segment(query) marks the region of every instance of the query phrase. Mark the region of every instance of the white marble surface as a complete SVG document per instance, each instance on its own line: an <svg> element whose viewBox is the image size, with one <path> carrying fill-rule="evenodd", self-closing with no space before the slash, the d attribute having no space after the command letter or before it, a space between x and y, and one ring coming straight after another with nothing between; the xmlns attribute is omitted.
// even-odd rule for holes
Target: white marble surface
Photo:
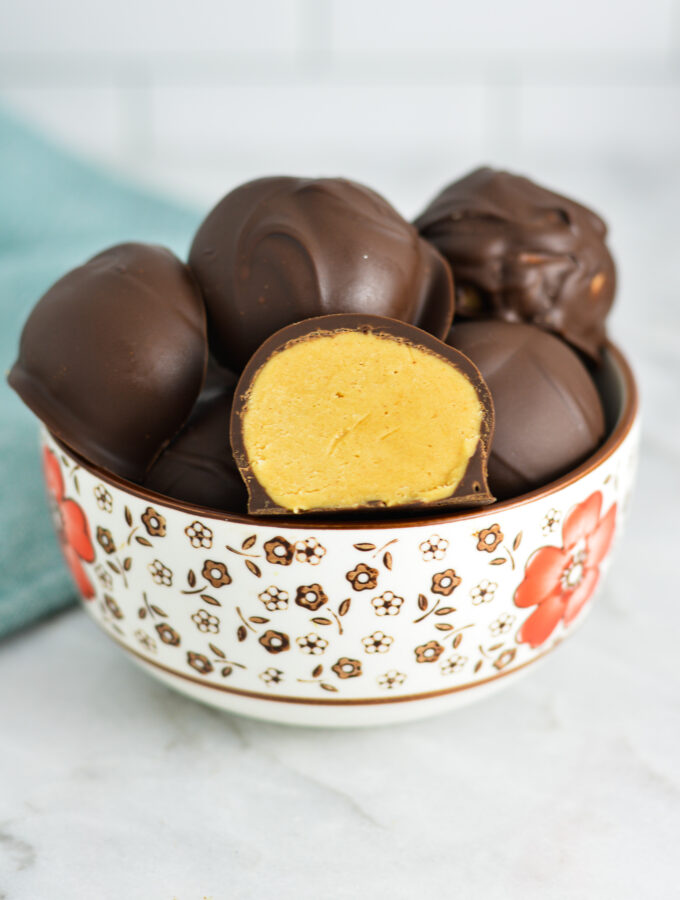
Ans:
<svg viewBox="0 0 680 900"><path fill-rule="evenodd" d="M680 420L676 395L680 381L680 263L676 214L680 197L680 173L674 168L603 166L575 175L614 222L614 242L621 263L622 289L613 325L616 336L632 353L643 390L645 426L639 482L627 527L604 591L584 628L522 682L489 700L444 717L403 727L335 732L283 728L220 714L172 694L133 665L76 609L5 642L0 651L0 899L55 900L93 897L150 900L245 900L249 898L406 898L432 896L561 900L565 898L669 898L680 896L677 847L680 836L680 719L678 559L680 479Z"/></svg>

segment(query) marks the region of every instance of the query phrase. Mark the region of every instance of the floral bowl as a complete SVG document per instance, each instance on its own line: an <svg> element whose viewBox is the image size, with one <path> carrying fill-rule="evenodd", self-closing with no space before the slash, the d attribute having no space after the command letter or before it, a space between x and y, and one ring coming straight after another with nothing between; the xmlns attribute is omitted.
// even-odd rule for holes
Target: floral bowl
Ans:
<svg viewBox="0 0 680 900"><path fill-rule="evenodd" d="M554 483L521 497L483 509L425 518L341 523L231 516L169 499L112 476L73 454L46 432L42 432L45 475L57 534L87 611L101 628L148 672L187 695L235 713L292 724L335 726L368 725L416 719L478 699L519 677L554 648L581 623L602 580L615 538L620 532L634 473L639 430L636 386L626 359L610 344L597 379L608 418L609 438L589 460Z"/></svg>

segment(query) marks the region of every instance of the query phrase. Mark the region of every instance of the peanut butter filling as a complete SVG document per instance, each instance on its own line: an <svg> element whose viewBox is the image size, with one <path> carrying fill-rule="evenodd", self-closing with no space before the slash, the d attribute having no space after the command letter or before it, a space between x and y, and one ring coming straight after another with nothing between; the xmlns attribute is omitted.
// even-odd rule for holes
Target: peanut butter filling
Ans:
<svg viewBox="0 0 680 900"><path fill-rule="evenodd" d="M244 445L253 475L276 504L295 512L316 509L349 509L376 502L389 506L441 500L452 495L464 474L479 442L484 413L473 384L452 363L392 335L349 331L330 334L313 334L288 345L265 362L253 380L244 409L242 427Z"/></svg>

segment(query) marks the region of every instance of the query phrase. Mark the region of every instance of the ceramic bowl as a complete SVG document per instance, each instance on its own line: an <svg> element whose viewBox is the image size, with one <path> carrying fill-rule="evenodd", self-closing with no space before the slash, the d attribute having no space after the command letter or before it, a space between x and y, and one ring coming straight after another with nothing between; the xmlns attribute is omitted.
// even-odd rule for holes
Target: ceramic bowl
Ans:
<svg viewBox="0 0 680 900"><path fill-rule="evenodd" d="M620 533L634 473L639 428L636 386L630 368L620 352L610 344L598 380L608 417L609 437L595 455L560 480L524 496L485 509L409 519L336 523L232 516L170 500L108 474L72 454L45 431L42 439L46 478L57 534L89 615L125 652L155 677L190 696L229 711L278 722L330 726L367 725L413 719L447 710L487 695L528 672L581 624L603 579L614 541Z"/></svg>

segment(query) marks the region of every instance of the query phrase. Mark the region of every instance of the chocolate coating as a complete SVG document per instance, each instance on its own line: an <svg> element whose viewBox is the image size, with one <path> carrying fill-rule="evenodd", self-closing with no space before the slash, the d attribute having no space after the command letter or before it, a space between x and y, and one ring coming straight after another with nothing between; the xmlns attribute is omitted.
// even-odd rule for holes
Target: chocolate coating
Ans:
<svg viewBox="0 0 680 900"><path fill-rule="evenodd" d="M257 349L241 375L235 392L231 418L231 442L235 460L248 491L250 512L260 514L290 514L291 510L277 504L257 478L251 465L244 437L244 417L247 410L251 388L261 369L273 356L293 345L315 337L351 332L360 332L389 335L406 344L439 357L454 367L472 385L482 410L481 430L473 455L469 458L465 472L451 495L443 499L429 502L412 502L389 507L403 510L486 505L494 501L487 482L487 461L494 428L494 408L489 390L475 365L462 353L420 329L402 322L383 317L357 314L335 314L294 323L276 333ZM304 513L322 512L326 513L384 509L386 505L378 500L363 504L335 509L327 507L303 510ZM324 460L318 459L318 468L323 472ZM328 434L332 435L332 423L328 422ZM423 434L422 441L427 441L427 434ZM335 390L330 382L329 392Z"/></svg>
<svg viewBox="0 0 680 900"><path fill-rule="evenodd" d="M201 389L207 360L206 316L202 299L188 269L168 250L158 246L129 243L111 247L58 280L32 310L21 336L19 357L9 375L9 383L54 435L89 461L134 481L141 481L154 459L186 421Z"/></svg>
<svg viewBox="0 0 680 900"><path fill-rule="evenodd" d="M575 352L559 339L531 325L506 323L497 321L456 322L447 341L470 358L479 369L490 389L495 409L495 430L488 464L489 486L498 499L506 499L520 495L552 481L576 466L595 451L604 437L605 425L601 400L589 373Z"/></svg>
<svg viewBox="0 0 680 900"><path fill-rule="evenodd" d="M342 179L306 179L290 177L271 177L250 182L232 191L212 210L197 231L188 261L201 287L209 313L211 349L224 365L242 367L263 341L284 326L316 315L335 313L367 313L383 315L415 324L444 339L453 317L453 287L449 267L437 251L381 197L364 186Z"/></svg>
<svg viewBox="0 0 680 900"><path fill-rule="evenodd" d="M509 322L529 322L556 333L596 360L605 339L605 320L615 295L616 279L614 263L605 242L607 226L594 212L525 178L489 168L480 168L445 188L415 221L420 233L439 249L452 266L457 288L456 311L459 316L474 318L494 317Z"/></svg>
<svg viewBox="0 0 680 900"><path fill-rule="evenodd" d="M175 499L232 513L243 514L247 512L247 491L234 460L229 439L229 426L236 375L210 364L205 386L188 421L182 430L155 462L145 480L145 487Z"/></svg>

